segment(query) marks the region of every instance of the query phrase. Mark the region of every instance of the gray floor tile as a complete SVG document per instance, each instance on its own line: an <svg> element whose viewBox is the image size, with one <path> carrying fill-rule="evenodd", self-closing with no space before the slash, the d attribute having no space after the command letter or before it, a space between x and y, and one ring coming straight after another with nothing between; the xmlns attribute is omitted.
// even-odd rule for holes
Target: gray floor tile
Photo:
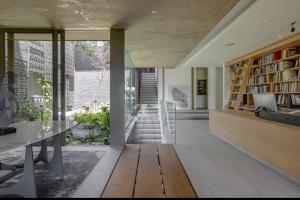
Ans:
<svg viewBox="0 0 300 200"><path fill-rule="evenodd" d="M286 178L275 172L270 170L240 170L238 173L244 177L263 193L264 197L300 197L300 186L297 185L286 179Z"/></svg>
<svg viewBox="0 0 300 200"><path fill-rule="evenodd" d="M300 189L298 185L275 172L270 168L264 165L228 144L223 141L211 133L209 129L207 120L178 120L176 125L177 139L177 144L175 148L182 163L195 189L201 198L201 191L204 193L203 196L210 197L214 196L217 197L299 197Z"/></svg>

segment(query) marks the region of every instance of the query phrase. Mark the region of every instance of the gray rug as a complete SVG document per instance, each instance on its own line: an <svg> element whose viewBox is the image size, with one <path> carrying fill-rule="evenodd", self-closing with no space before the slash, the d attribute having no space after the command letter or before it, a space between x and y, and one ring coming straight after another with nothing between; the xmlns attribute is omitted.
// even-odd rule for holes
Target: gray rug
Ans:
<svg viewBox="0 0 300 200"><path fill-rule="evenodd" d="M66 198L71 197L78 187L84 180L103 156L105 152L103 151L63 151L64 175L64 180L62 181L58 180L53 174L47 171L36 171L36 176L37 192L38 198ZM23 162L24 158L24 151L20 150L15 150L17 151L12 151L4 155L0 155L0 162L7 164L11 164ZM4 188L9 187L17 182L22 175L20 174L0 185L0 188ZM49 158L53 157L52 156L52 152L48 152ZM34 155L36 155L40 152L34 150ZM0 177L2 173L6 173L4 171L0 171Z"/></svg>

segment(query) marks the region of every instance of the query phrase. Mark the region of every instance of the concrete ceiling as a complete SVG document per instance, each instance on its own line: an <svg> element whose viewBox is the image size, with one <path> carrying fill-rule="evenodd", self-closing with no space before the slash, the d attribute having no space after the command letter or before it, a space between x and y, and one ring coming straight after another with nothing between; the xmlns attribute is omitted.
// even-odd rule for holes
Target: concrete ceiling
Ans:
<svg viewBox="0 0 300 200"><path fill-rule="evenodd" d="M175 67L212 28L238 3L238 0L0 0L0 27L49 27L64 28L68 30L93 31L97 30L102 38L93 38L93 34L86 34L93 39L109 39L107 33L110 27L122 27L126 28L126 48L129 52L136 67ZM84 32L77 34L77 39L83 39ZM76 35L74 34L69 37L76 40Z"/></svg>
<svg viewBox="0 0 300 200"><path fill-rule="evenodd" d="M299 13L300 4L300 0L257 0L246 10L216 35L206 43L200 44L195 48L179 66L190 67L209 67L222 66L223 62L228 61L272 43L290 35L295 34L290 32L292 22L297 22L295 25L296 29L295 33L300 32L300 11ZM235 43L231 46L225 46L230 43Z"/></svg>

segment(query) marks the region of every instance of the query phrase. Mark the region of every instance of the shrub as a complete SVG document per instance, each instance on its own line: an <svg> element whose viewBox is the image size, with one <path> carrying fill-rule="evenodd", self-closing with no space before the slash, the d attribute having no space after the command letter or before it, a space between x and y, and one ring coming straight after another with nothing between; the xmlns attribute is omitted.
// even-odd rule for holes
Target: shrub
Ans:
<svg viewBox="0 0 300 200"><path fill-rule="evenodd" d="M109 108L109 104L102 104L99 110L100 111L89 112L85 112L77 113L74 118L74 121L78 123L79 124L86 123L92 125L99 125L101 128L101 133L97 134L90 134L84 138L80 139L79 142L82 143L88 143L93 142L102 143L106 143L107 141L110 137L109 118L110 111Z"/></svg>

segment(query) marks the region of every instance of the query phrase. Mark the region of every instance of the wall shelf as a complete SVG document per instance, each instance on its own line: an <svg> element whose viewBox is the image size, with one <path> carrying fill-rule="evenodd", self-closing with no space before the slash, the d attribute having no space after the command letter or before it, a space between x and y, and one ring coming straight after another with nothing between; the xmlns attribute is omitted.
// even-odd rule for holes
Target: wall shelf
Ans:
<svg viewBox="0 0 300 200"><path fill-rule="evenodd" d="M276 99L282 99L283 95L284 102L278 101L278 106L287 106L286 98L288 94L295 95L299 95L300 99L300 32L289 37L279 41L253 52L228 62L224 65L229 69L230 73L231 89L230 96L227 107L229 109L253 111L254 102L252 93L257 93L261 94L268 93L273 93L276 95Z"/></svg>

